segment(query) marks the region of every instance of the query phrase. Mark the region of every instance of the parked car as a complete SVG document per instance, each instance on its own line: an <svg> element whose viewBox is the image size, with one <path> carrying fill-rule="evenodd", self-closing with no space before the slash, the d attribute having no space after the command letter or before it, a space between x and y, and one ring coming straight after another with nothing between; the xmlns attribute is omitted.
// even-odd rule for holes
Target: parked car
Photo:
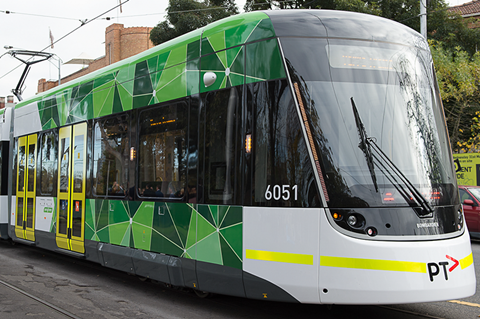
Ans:
<svg viewBox="0 0 480 319"><path fill-rule="evenodd" d="M474 238L480 239L480 186L459 186L460 199L463 206L464 214L468 229L471 237Z"/></svg>

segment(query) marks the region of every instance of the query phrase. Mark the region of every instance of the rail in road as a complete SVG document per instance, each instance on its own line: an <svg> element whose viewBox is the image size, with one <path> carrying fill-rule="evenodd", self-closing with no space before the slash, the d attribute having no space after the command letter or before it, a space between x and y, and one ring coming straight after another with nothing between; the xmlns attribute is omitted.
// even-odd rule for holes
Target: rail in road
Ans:
<svg viewBox="0 0 480 319"><path fill-rule="evenodd" d="M180 290L164 286L154 282L141 282L134 276L108 269L97 264L43 250L21 245L10 246L7 242L0 242L0 318L14 319L35 316L35 318L97 318L164 318L255 319L277 319L298 317L330 319L337 318L369 318L410 319L426 318L433 319L459 319L478 318L480 313L480 298L478 294L464 300L406 305L376 306L338 306L304 305L261 301L225 296L216 296L206 299L197 298L195 294L187 290ZM472 242L473 256L480 256L480 242ZM475 264L478 273L480 266L476 259Z"/></svg>
<svg viewBox="0 0 480 319"><path fill-rule="evenodd" d="M6 282L0 279L0 294L2 301L3 308L2 313L8 313L9 319L20 318L25 318L25 315L29 315L37 317L40 316L45 316L49 318L62 318L83 319L66 310L52 304L44 300Z"/></svg>

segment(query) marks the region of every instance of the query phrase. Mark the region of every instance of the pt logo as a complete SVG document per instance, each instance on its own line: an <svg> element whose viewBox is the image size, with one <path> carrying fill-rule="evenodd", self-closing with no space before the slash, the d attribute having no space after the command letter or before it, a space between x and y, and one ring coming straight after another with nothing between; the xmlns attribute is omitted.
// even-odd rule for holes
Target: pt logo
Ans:
<svg viewBox="0 0 480 319"><path fill-rule="evenodd" d="M450 260L454 263L453 266L450 267L447 273L447 265L450 263L447 261L443 261L438 263L432 262L427 264L427 268L430 280L432 282L434 281L434 277L439 275L442 270L444 275L445 280L448 280L448 272L452 272L459 264L459 261L448 255L446 255L446 258Z"/></svg>

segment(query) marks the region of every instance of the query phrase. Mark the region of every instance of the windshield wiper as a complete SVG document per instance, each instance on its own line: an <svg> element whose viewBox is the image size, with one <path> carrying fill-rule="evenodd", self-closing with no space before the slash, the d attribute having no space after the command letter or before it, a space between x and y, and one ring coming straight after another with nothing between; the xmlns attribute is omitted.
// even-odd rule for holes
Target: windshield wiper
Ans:
<svg viewBox="0 0 480 319"><path fill-rule="evenodd" d="M433 209L425 198L421 193L410 181L388 156L386 155L376 142L376 139L367 135L365 128L362 122L352 96L351 102L359 135L361 141L359 147L364 153L367 159L367 164L369 168L376 191L378 192L378 188L375 174L373 170L373 165L374 163L377 167L406 200L408 204L413 200L419 205L421 206L422 210L419 215L424 216L432 213ZM405 187L407 188L410 194L406 191ZM389 175L385 174L386 171Z"/></svg>
<svg viewBox="0 0 480 319"><path fill-rule="evenodd" d="M355 104L353 97L351 97L351 102L357 128L359 137L360 137L360 142L358 146L363 152L365 155L367 163L374 186L377 193L378 193L378 186L374 169L374 165L373 158L370 145L365 128L362 122Z"/></svg>

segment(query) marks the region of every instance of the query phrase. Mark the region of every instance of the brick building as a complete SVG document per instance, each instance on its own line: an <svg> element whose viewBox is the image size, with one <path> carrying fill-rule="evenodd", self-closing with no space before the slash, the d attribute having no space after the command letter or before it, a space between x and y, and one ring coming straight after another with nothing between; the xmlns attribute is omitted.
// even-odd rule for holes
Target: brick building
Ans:
<svg viewBox="0 0 480 319"><path fill-rule="evenodd" d="M14 99L13 95L9 95L5 100L5 97L0 97L0 110L6 108L4 107L15 106Z"/></svg>
<svg viewBox="0 0 480 319"><path fill-rule="evenodd" d="M153 47L154 46L150 39L151 27L138 27L124 28L124 24L113 24L106 28L105 35L105 55L93 61L86 67L61 79L62 84L92 72L109 65L144 51ZM58 81L48 81L44 79L39 79L37 93L43 92L58 85Z"/></svg>
<svg viewBox="0 0 480 319"><path fill-rule="evenodd" d="M448 12L456 13L460 14L463 18L474 18L475 20L468 24L469 28L480 28L480 0L472 0L474 1L464 3L464 4L459 5L448 8Z"/></svg>

